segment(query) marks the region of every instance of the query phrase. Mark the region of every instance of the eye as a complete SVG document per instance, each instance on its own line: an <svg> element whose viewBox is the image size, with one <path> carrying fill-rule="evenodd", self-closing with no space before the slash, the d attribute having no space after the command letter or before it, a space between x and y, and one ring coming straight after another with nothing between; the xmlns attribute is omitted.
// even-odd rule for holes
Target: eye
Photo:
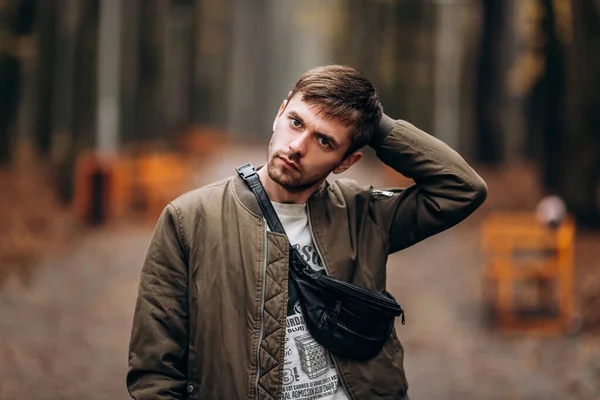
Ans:
<svg viewBox="0 0 600 400"><path fill-rule="evenodd" d="M331 144L328 139L322 136L321 136L317 139L320 143L320 144L326 147L331 147Z"/></svg>
<svg viewBox="0 0 600 400"><path fill-rule="evenodd" d="M301 123L298 119L291 117L290 116L291 125L296 128L300 128L302 124Z"/></svg>

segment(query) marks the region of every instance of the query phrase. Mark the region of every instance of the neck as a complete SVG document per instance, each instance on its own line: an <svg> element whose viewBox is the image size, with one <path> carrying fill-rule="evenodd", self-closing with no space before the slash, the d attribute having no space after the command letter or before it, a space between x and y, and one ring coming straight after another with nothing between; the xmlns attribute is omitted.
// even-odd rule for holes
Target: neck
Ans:
<svg viewBox="0 0 600 400"><path fill-rule="evenodd" d="M268 174L267 167L266 165L258 171L259 178L270 200L274 202L281 203L305 204L313 193L318 189L324 180L322 180L309 187L300 189L297 191L287 189L272 180Z"/></svg>

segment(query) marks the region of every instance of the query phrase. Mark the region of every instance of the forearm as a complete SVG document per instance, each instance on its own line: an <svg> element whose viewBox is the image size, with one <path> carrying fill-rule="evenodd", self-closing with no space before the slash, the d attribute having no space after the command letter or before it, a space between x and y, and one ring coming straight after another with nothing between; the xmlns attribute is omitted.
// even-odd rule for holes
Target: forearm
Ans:
<svg viewBox="0 0 600 400"><path fill-rule="evenodd" d="M397 195L387 198L384 202L380 199L373 204L374 211L382 225L388 227L390 246L390 253L403 249L453 226L467 217L481 205L487 196L487 186L483 180L458 153L439 140L418 129L406 121L397 121L384 117L379 131L371 144L380 160L403 175L414 180L416 184L397 191Z"/></svg>

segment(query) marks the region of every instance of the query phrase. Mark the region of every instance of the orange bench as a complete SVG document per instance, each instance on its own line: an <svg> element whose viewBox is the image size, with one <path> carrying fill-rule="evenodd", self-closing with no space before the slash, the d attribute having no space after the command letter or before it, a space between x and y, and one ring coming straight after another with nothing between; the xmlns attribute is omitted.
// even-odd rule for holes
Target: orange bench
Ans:
<svg viewBox="0 0 600 400"><path fill-rule="evenodd" d="M562 332L570 328L573 314L573 250L575 231L575 224L569 216L556 228L550 228L538 222L533 213L516 213L502 212L492 214L483 224L481 245L485 259L483 278L484 282L484 297L488 304L493 325L502 330L523 331L546 334L554 334Z"/></svg>
<svg viewBox="0 0 600 400"><path fill-rule="evenodd" d="M116 156L101 156L94 152L85 152L79 156L75 164L73 195L73 206L76 216L87 223L99 224L111 219L122 212L123 204L120 200L123 196L123 160Z"/></svg>
<svg viewBox="0 0 600 400"><path fill-rule="evenodd" d="M145 217L154 222L168 202L181 194L188 188L190 177L190 167L185 158L175 153L150 153L141 155L102 157L92 151L81 155L76 163L73 205L77 216L83 220L94 223L101 223L128 214L134 214L141 208Z"/></svg>
<svg viewBox="0 0 600 400"><path fill-rule="evenodd" d="M137 195L143 199L146 218L151 221L156 219L169 201L184 193L190 179L190 169L187 163L182 157L177 154L171 153L158 153L137 157L134 161L134 176L133 183L135 191L142 191Z"/></svg>

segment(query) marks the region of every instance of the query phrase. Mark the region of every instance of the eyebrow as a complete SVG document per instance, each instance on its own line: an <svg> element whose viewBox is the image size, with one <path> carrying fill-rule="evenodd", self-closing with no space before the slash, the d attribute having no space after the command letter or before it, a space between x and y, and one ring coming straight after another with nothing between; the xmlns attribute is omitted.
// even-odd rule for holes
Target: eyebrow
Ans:
<svg viewBox="0 0 600 400"><path fill-rule="evenodd" d="M314 132L318 135L319 135L324 138L332 144L332 147L336 147L335 148L339 147L339 143L331 136L325 133L321 132ZM302 118L296 111L292 110L290 110L288 114L292 118L296 119L303 124L304 124L304 120Z"/></svg>

